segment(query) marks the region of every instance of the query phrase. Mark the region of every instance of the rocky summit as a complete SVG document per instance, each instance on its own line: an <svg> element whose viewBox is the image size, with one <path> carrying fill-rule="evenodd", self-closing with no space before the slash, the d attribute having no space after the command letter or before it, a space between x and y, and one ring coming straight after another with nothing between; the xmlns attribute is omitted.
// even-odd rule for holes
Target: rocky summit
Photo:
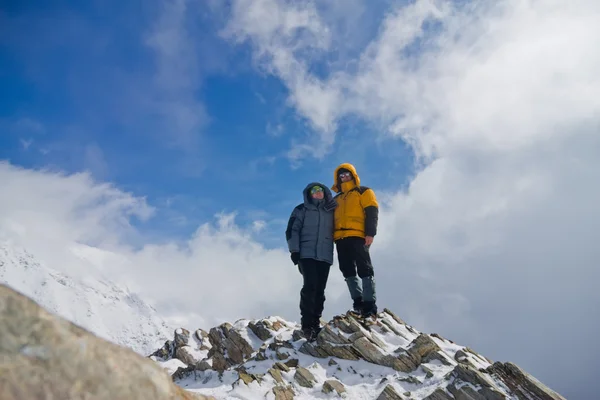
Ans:
<svg viewBox="0 0 600 400"><path fill-rule="evenodd" d="M302 337L297 325L276 317L259 320L239 320L233 324L225 323L206 331L201 329L191 332L182 328L175 331L173 340L168 341L149 357L168 371L178 385L190 391L225 399L270 399L281 400L323 398L335 398L391 400L403 399L444 400L503 400L507 399L540 400L565 399L513 363L494 362L467 347L459 345L437 334L421 333L386 308L373 325L365 326L350 315L337 316L325 324L315 342L309 343Z"/></svg>

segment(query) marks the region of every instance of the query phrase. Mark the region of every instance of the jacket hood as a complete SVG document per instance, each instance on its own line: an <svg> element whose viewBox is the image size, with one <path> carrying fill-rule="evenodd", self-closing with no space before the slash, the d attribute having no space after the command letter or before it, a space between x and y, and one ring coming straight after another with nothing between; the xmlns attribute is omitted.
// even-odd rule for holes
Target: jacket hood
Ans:
<svg viewBox="0 0 600 400"><path fill-rule="evenodd" d="M323 188L324 192L324 198L323 200L325 204L324 207L327 211L333 210L338 205L333 199L332 193L329 188L325 185L321 183L317 182L311 182L304 188L303 192L304 204L307 205L312 204L309 192L310 188L314 186L319 186Z"/></svg>
<svg viewBox="0 0 600 400"><path fill-rule="evenodd" d="M341 191L340 184L338 176L338 171L341 169L346 169L350 171L354 178L356 186L360 186L360 179L355 168L352 164L348 163L342 163L335 169L334 174L334 183L331 188L331 190L335 191L336 193Z"/></svg>

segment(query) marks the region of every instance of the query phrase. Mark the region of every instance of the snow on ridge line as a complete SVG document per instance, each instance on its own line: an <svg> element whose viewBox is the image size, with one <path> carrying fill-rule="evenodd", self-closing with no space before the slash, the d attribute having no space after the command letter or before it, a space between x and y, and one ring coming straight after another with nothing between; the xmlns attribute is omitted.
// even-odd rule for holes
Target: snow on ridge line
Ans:
<svg viewBox="0 0 600 400"><path fill-rule="evenodd" d="M57 314L107 340L132 349L143 355L147 355L171 335L173 331L157 314L155 310L137 295L103 277L93 264L79 257L73 259L78 262L77 267L86 272L82 277L72 276L48 265L24 247L16 245L14 241L5 239L0 241L0 281L31 298L48 310Z"/></svg>

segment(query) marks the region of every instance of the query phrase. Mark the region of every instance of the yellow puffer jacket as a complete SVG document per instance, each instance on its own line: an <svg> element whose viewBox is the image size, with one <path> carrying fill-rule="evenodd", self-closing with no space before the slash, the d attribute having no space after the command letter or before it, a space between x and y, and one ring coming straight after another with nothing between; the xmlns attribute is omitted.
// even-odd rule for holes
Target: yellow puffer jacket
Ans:
<svg viewBox="0 0 600 400"><path fill-rule="evenodd" d="M354 166L348 163L343 163L336 168L334 174L334 185L330 188L339 194L334 198L338 204L334 214L334 240L337 240L348 237L356 237L375 236L377 230L378 214L378 205L374 191L368 187L360 186L360 179ZM339 179L338 172L341 169L347 169L352 173L354 180L342 183Z"/></svg>

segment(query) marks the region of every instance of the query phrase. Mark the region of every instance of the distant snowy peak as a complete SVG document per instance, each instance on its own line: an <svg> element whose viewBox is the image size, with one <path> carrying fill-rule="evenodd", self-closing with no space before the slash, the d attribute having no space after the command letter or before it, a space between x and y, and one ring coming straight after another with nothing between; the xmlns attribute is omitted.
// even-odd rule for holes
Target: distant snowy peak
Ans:
<svg viewBox="0 0 600 400"><path fill-rule="evenodd" d="M294 400L336 397L353 399L402 400L564 400L561 396L512 363L493 362L467 347L459 345L438 335L421 333L385 308L374 325L365 325L350 315L337 316L324 325L315 342L308 343L296 325L275 316L261 320L240 320L233 324L225 323L206 331L199 329L193 332L177 328L173 340L168 341L150 357L171 373L177 384L190 391L222 398Z"/></svg>
<svg viewBox="0 0 600 400"><path fill-rule="evenodd" d="M144 355L148 354L174 332L157 315L156 311L136 295L103 278L97 267L90 259L94 254L101 254L86 246L73 246L73 249L80 249L80 254L75 254L80 263L79 268L82 272L82 277L75 277L51 268L27 250L3 239L0 243L0 281L5 283L33 299L48 310L61 316L112 342L128 347ZM81 257L81 251L86 248L86 258Z"/></svg>

